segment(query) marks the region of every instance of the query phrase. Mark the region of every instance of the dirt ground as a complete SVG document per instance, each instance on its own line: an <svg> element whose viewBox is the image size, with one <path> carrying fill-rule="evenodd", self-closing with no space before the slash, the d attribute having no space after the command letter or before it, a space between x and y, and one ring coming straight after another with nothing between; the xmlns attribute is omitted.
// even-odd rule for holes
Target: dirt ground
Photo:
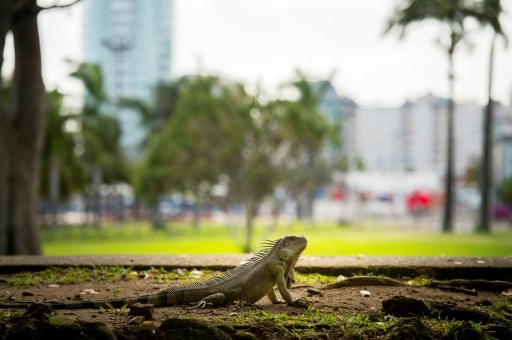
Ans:
<svg viewBox="0 0 512 340"><path fill-rule="evenodd" d="M473 308L485 300L484 304L493 303L510 299L497 292L480 292L475 296L438 290L426 287L394 287L384 286L346 287L335 289L321 290L326 284L313 284L303 285L299 284L290 291L297 297L304 296L318 309L329 307L337 309L341 308L345 313L364 314L372 314L382 309L382 300L391 298L395 296L404 296L441 302L451 302L461 307ZM82 292L92 289L99 294L84 294L81 299L88 300L140 295L157 292L166 288L167 285L158 284L137 280L112 283L68 285L61 285L57 288L39 287L24 289L21 294L34 294L34 297L22 297L22 301L31 301L38 302L55 301L64 302L73 299ZM164 308L154 308L154 322L160 322L171 316L180 316L208 318L227 316L242 309L247 310L263 310L273 313L301 313L303 309L289 306L285 304L273 304L265 297L253 306L230 306L219 308L191 309L186 306L179 306ZM103 321L117 326L125 323L130 319L129 315L101 313L85 309L87 310L58 311L58 313L75 316L81 320L92 321ZM312 295L307 292L308 288L315 288L321 291L321 295ZM363 297L360 293L362 289L370 292L370 297ZM121 290L121 295L112 292Z"/></svg>
<svg viewBox="0 0 512 340"><path fill-rule="evenodd" d="M485 317L492 312L491 307L502 301L510 306L512 298L501 289L495 291L473 290L448 291L428 286L391 286L381 282L369 282L329 289L327 284L317 283L298 283L290 290L294 296L306 298L315 310L327 313L337 313L345 315L366 315L370 316L392 314L402 317L401 312L413 308L412 317L432 317L435 313L464 321L490 322ZM126 332L130 326L144 326L158 329L167 319L198 319L213 324L240 325L245 324L237 330L231 330L230 338L252 338L252 335L262 338L296 338L291 332L284 331L272 321L272 315L287 314L290 318L299 317L307 311L302 308L292 307L285 304L273 304L265 297L254 305L232 305L219 308L192 309L187 306L179 306L154 309L151 321L136 317L125 310L66 310L52 311L51 315L84 322L105 323L113 330L113 338L139 338L139 336L128 336ZM168 283L161 283L148 277L140 277L136 279L121 280L114 283L104 282L89 282L77 284L49 284L17 289L7 285L6 280L0 280L0 296L3 301L45 303L54 301L63 302L75 300L97 300L151 294L165 289L171 284L179 284L179 280ZM314 332L300 334L312 334L316 337L327 338L338 337L341 333L332 331L332 325L310 326ZM12 309L0 310L8 321L0 329L0 340L3 328L5 337L12 333L13 322L19 313ZM512 324L512 311L506 310L501 321L505 322L505 329ZM268 317L270 323L250 320L254 313L260 313ZM434 312L419 311L423 306L413 305L419 301L428 301L424 306L439 308ZM397 297L414 304L411 306L386 304L386 301L396 302ZM448 306L452 314L443 314L443 308ZM460 311L476 311L476 314L461 314ZM363 338L372 337L362 329ZM224 338L209 334L205 338ZM240 334L241 329L250 330ZM454 309L460 312L453 314ZM434 339L436 333L431 332ZM504 333L506 337L512 334Z"/></svg>

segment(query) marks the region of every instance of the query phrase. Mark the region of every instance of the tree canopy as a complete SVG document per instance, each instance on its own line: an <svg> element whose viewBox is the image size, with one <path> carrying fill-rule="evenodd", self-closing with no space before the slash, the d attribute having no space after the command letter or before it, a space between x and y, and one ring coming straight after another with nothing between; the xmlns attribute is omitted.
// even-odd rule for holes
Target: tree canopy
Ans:
<svg viewBox="0 0 512 340"><path fill-rule="evenodd" d="M167 121L149 140L146 152L135 177L136 194L154 205L164 193L177 192L192 194L197 203L211 196L211 189L220 182L227 186L226 195L223 199L228 204L242 203L246 213L246 238L244 250L250 251L251 247L253 219L262 200L271 195L277 186L292 188L298 193L310 192L328 176L327 165L322 151L325 146L336 142L339 131L327 122L317 108L319 94L304 77L290 85L298 89L299 96L297 100L277 100L262 102L258 94L252 95L247 92L242 84L226 81L214 76L196 76L178 80L180 84L176 104Z"/></svg>

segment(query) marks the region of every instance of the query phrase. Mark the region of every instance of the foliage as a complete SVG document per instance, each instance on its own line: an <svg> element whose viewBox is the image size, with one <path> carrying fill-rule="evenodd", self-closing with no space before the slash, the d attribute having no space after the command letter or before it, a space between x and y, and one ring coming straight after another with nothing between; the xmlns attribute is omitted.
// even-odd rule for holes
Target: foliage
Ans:
<svg viewBox="0 0 512 340"><path fill-rule="evenodd" d="M79 126L78 145L78 153L88 176L88 181L91 185L87 193L88 199L87 205L93 213L92 218L97 227L100 222L100 207L101 203L100 186L104 183L128 182L128 167L123 153L120 146L121 129L118 120L109 111L112 107L104 91L103 77L100 67L95 64L83 62L76 65L76 69L69 75L81 81L85 88L86 94L81 112L76 117ZM122 219L123 209L117 209L118 219Z"/></svg>
<svg viewBox="0 0 512 340"><path fill-rule="evenodd" d="M498 194L500 199L504 202L510 205L512 205L512 176L504 179L500 184L498 188Z"/></svg>
<svg viewBox="0 0 512 340"><path fill-rule="evenodd" d="M299 93L299 100L276 100L263 103L260 99L260 94L249 95L242 84L225 81L215 76L191 76L179 80L168 88L177 99L172 101L173 113L160 114L169 118L150 138L144 158L136 171L135 194L154 205L162 195L169 192L179 192L194 196L197 206L203 201L212 199L212 188L220 183L226 186L226 196L219 198L223 207L243 203L246 213L246 251L250 251L252 221L262 200L271 194L277 186L281 185L299 194L306 191L311 195L315 188L329 179L330 167L322 156L322 149L328 143L335 145L339 130L329 124L317 109L320 93L299 73L299 79L291 84Z"/></svg>
<svg viewBox="0 0 512 340"><path fill-rule="evenodd" d="M238 105L243 105L239 99L236 86L225 85L216 77L195 77L179 80L175 85L170 87L171 92L179 91L178 100L173 106L174 112L165 114L170 117L160 129L150 138L144 158L138 169L135 184L135 193L152 204L167 191L191 192L198 198L200 188L208 188L217 182L220 175L225 167L232 163L233 155L241 141L231 135L242 132L235 127Z"/></svg>
<svg viewBox="0 0 512 340"><path fill-rule="evenodd" d="M403 0L396 8L393 16L389 19L387 29L389 30L396 26L402 27L401 35L405 35L405 28L412 23L425 20L435 20L447 26L449 34L449 40L444 42L446 50L453 52L458 43L464 38L467 33L465 27L465 23L467 19L472 18L482 25L490 25L496 33L500 35L505 35L499 21L499 15L502 11L500 0L481 0L477 1L463 0Z"/></svg>
<svg viewBox="0 0 512 340"><path fill-rule="evenodd" d="M329 82L320 82L315 86L298 71L296 80L288 84L298 93L298 99L293 101L282 101L278 102L283 112L282 123L282 135L287 152L286 161L282 163L284 174L282 184L300 204L301 195L306 200L305 217L311 218L312 210L311 206L316 188L328 182L333 168L341 169L345 155L340 152L340 125L329 123L319 110L320 100L328 86ZM299 214L299 218L304 217ZM329 156L325 155L328 151Z"/></svg>
<svg viewBox="0 0 512 340"><path fill-rule="evenodd" d="M53 171L57 171L59 178L59 196L61 200L65 200L69 198L71 194L83 189L85 185L85 170L79 160L75 152L76 145L76 141L74 133L66 130L66 123L75 117L71 115L64 115L62 111L62 105L63 95L55 89L48 94L49 104L44 146L42 159L41 176L41 196L50 199L50 177Z"/></svg>
<svg viewBox="0 0 512 340"><path fill-rule="evenodd" d="M71 76L81 81L86 91L86 95L82 110L76 118L80 126L80 133L79 140L81 157L89 169L98 168L102 170L106 183L122 180L127 180L127 167L119 142L121 132L118 120L112 114L107 111L110 104L103 88L104 84L102 73L99 65L84 62L76 65L76 70L71 73Z"/></svg>
<svg viewBox="0 0 512 340"><path fill-rule="evenodd" d="M166 122L173 114L175 112L177 103L179 98L180 88L186 84L191 77L187 76L183 76L168 84L166 83L159 83L156 87L153 100L149 103L136 98L131 98L127 97L121 98L116 102L119 107L132 109L139 113L141 118L141 122L144 126L147 133L145 138L142 143L142 147L147 147L150 139L155 133L159 132Z"/></svg>

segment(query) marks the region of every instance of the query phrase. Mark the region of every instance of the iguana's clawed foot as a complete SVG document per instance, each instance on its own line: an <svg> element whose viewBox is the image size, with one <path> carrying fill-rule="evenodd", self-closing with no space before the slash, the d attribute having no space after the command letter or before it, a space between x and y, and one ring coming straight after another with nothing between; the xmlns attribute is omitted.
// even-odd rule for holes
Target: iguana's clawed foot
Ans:
<svg viewBox="0 0 512 340"><path fill-rule="evenodd" d="M225 298L224 294L220 293L216 293L208 296L200 300L201 301L190 303L194 306L189 307L189 309L196 309L210 307L216 307L221 306L224 302Z"/></svg>
<svg viewBox="0 0 512 340"><path fill-rule="evenodd" d="M271 302L274 304L282 304L286 303L286 301L279 299L276 300Z"/></svg>
<svg viewBox="0 0 512 340"><path fill-rule="evenodd" d="M213 307L213 303L202 300L196 303L196 302L191 303L191 306L187 308L189 309L202 309L208 307Z"/></svg>
<svg viewBox="0 0 512 340"><path fill-rule="evenodd" d="M291 303L289 305L300 308L306 308L306 309L313 305L312 304L312 303L305 298L303 297L295 300Z"/></svg>

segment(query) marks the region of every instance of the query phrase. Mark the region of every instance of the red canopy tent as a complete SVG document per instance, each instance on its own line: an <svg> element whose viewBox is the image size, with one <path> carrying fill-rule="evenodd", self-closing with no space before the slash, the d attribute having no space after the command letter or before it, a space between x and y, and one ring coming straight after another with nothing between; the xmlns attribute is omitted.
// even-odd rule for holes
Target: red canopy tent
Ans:
<svg viewBox="0 0 512 340"><path fill-rule="evenodd" d="M408 210L411 211L425 210L430 208L432 206L432 202L433 198L431 193L423 190L416 190L406 196L406 205Z"/></svg>

